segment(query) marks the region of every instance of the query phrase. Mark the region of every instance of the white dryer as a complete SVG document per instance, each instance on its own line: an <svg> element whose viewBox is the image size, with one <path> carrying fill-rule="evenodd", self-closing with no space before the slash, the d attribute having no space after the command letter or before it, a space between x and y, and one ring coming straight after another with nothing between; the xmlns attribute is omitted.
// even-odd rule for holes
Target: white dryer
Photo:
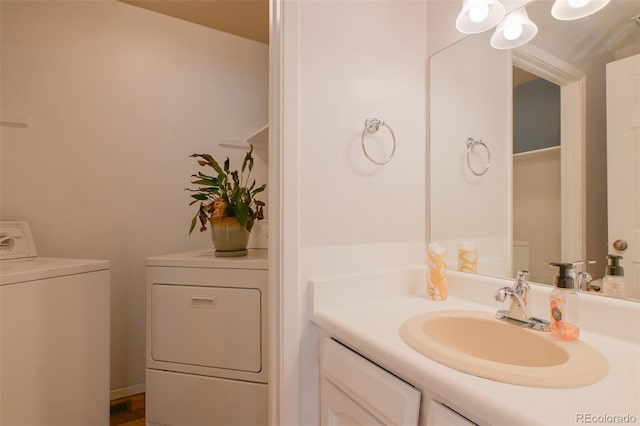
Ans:
<svg viewBox="0 0 640 426"><path fill-rule="evenodd" d="M264 426L268 425L267 402L267 305L268 297L267 274L267 250L250 250L247 256L232 258L215 257L212 248L147 258L147 328L146 421L149 426Z"/></svg>
<svg viewBox="0 0 640 426"><path fill-rule="evenodd" d="M110 367L110 262L105 260L93 260L38 257L27 222L0 222L0 426L37 425L79 425L109 425Z"/></svg>

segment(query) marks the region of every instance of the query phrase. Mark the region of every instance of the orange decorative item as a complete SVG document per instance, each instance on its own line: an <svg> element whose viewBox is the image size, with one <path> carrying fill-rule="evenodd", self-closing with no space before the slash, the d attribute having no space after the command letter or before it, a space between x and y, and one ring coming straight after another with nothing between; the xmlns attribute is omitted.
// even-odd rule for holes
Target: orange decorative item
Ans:
<svg viewBox="0 0 640 426"><path fill-rule="evenodd" d="M427 293L432 300L446 300L448 295L447 282L446 252L444 248L436 243L430 243L429 246L427 255L429 268L429 274L427 286Z"/></svg>
<svg viewBox="0 0 640 426"><path fill-rule="evenodd" d="M476 250L473 242L467 241L462 241L458 250L458 270L462 272L477 274L478 260L477 250Z"/></svg>

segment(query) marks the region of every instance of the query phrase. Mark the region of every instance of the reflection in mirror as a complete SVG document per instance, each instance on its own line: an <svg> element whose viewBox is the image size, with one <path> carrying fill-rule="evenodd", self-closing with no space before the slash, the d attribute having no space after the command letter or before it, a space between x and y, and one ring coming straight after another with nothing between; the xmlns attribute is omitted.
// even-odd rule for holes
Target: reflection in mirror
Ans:
<svg viewBox="0 0 640 426"><path fill-rule="evenodd" d="M589 258L597 264L579 267L593 275L595 287L601 284L609 253L622 255L625 274L625 297L640 299L640 229L636 229L640 207L640 176L640 143L636 129L640 126L638 69L640 62L640 26L634 19L640 12L636 1L616 0L594 15L575 21L558 21L550 16L552 2L544 0L527 3L528 16L538 25L538 35L528 44L514 50L497 50L490 47L491 31L467 37L432 56L430 60L430 196L431 240L441 244L447 249L449 268L457 270L456 255L462 242L472 242L478 253L478 274L512 278L516 269L530 269L532 282L552 284L555 270L547 265L551 261L571 262ZM486 157L478 150L468 151L466 143L470 137L484 142L490 153L491 163L487 173L477 176L471 169L482 169ZM621 207L609 205L614 199L624 203ZM624 160L624 173L618 166Z"/></svg>
<svg viewBox="0 0 640 426"><path fill-rule="evenodd" d="M530 271L529 278L533 282L552 283L556 272L548 263L561 259L561 116L561 87L543 78L513 66L513 239L513 277L518 270Z"/></svg>

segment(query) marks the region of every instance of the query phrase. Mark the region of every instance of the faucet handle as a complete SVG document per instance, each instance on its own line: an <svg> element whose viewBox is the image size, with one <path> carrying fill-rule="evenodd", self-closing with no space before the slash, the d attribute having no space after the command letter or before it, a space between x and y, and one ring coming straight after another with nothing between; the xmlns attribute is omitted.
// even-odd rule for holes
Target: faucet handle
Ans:
<svg viewBox="0 0 640 426"><path fill-rule="evenodd" d="M503 302L506 300L507 296L513 294L513 289L512 289L508 287L503 287L499 289L498 289L494 295L495 300L499 302Z"/></svg>
<svg viewBox="0 0 640 426"><path fill-rule="evenodd" d="M517 270L517 277L513 287L514 292L520 297L524 305L527 306L528 304L529 295L528 294L531 288L527 280L528 274L529 276L529 271L523 270Z"/></svg>
<svg viewBox="0 0 640 426"><path fill-rule="evenodd" d="M588 264L594 264L597 262L594 260L580 260L572 263L574 267L574 268L579 265Z"/></svg>
<svg viewBox="0 0 640 426"><path fill-rule="evenodd" d="M526 292L531 288L528 283L528 279L529 271L523 270L518 270L516 280L513 286L514 290L519 293L520 296L526 296Z"/></svg>
<svg viewBox="0 0 640 426"><path fill-rule="evenodd" d="M524 285L528 286L527 279L528 281L529 271L525 270L518 270L517 273L515 286L513 287L516 287L520 285Z"/></svg>
<svg viewBox="0 0 640 426"><path fill-rule="evenodd" d="M526 323L529 318L528 310L526 304L518 293L512 287L503 287L498 289L494 296L495 300L499 302L504 302L508 297L510 300L510 307L508 311L498 311L501 317L503 316L515 320Z"/></svg>

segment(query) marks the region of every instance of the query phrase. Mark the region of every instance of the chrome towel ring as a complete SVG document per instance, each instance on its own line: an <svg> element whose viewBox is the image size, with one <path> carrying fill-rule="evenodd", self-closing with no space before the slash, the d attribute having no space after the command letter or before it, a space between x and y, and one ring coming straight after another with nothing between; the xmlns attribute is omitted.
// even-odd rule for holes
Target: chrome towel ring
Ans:
<svg viewBox="0 0 640 426"><path fill-rule="evenodd" d="M374 164L381 165L387 164L393 157L395 153L396 147L396 139L393 131L383 120L372 117L369 117L365 122L365 127L362 133L361 139L361 143L362 149L367 159L374 163ZM380 126L385 126L389 131L391 135L393 144L392 150L390 154L387 158L382 161L378 161L372 158L368 153L365 147L365 136L367 132L373 134L379 130Z"/></svg>
<svg viewBox="0 0 640 426"><path fill-rule="evenodd" d="M467 153L466 158L468 167L473 174L477 176L481 176L485 174L488 170L490 166L490 151L486 144L481 140L476 140L469 136L466 143L467 147ZM486 151L486 163L483 168L479 171L475 171L471 164L470 160L470 156L472 152L477 145L483 146Z"/></svg>

